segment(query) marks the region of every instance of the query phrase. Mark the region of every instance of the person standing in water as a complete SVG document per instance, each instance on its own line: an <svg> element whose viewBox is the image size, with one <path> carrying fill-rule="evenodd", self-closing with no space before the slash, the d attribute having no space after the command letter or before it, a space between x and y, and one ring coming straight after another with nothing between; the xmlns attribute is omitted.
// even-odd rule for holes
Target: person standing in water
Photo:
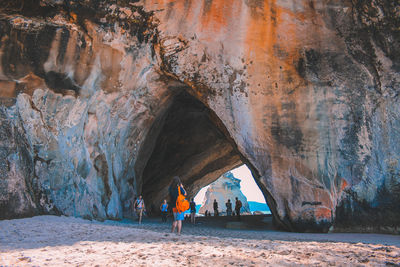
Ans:
<svg viewBox="0 0 400 267"><path fill-rule="evenodd" d="M191 219L191 223L194 224L195 224L196 210L196 203L195 203L193 198L192 197L190 204Z"/></svg>
<svg viewBox="0 0 400 267"><path fill-rule="evenodd" d="M142 197L142 195L140 195L139 198L136 199L134 207L137 215L139 219L139 224L141 224L143 213L145 209L145 206L144 201Z"/></svg>
<svg viewBox="0 0 400 267"><path fill-rule="evenodd" d="M182 227L182 222L184 219L184 212L178 212L176 208L176 201L178 197L179 193L178 187L179 188L182 195L186 196L186 192L183 186L179 177L175 176L169 188L169 192L171 201L171 205L173 213L173 218L174 218L171 231L173 233L176 227L178 235L180 235Z"/></svg>
<svg viewBox="0 0 400 267"><path fill-rule="evenodd" d="M164 200L160 207L162 219L162 222L167 222L167 217L168 205L166 199L164 199Z"/></svg>

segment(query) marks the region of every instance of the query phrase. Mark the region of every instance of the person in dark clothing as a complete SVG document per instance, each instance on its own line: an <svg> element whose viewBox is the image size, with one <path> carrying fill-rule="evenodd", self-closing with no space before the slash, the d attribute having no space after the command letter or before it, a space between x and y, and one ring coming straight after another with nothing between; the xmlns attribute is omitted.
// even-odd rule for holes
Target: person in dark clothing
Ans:
<svg viewBox="0 0 400 267"><path fill-rule="evenodd" d="M238 220L240 220L240 210L242 206L242 202L237 198L239 197L236 197L235 208L235 212L237 216Z"/></svg>
<svg viewBox="0 0 400 267"><path fill-rule="evenodd" d="M232 214L232 204L229 198L226 204L226 210L227 216L231 216Z"/></svg>
<svg viewBox="0 0 400 267"><path fill-rule="evenodd" d="M190 204L190 210L191 214L190 215L191 219L191 223L194 224L195 224L196 210L196 203L195 203L193 198L192 197Z"/></svg>
<svg viewBox="0 0 400 267"><path fill-rule="evenodd" d="M213 204L214 212L214 216L218 216L219 215L218 212L218 203L215 198Z"/></svg>
<svg viewBox="0 0 400 267"><path fill-rule="evenodd" d="M174 220L173 221L171 232L174 233L176 227L178 235L180 235L182 227L182 222L184 219L184 212L178 212L176 208L176 201L179 195L178 187L179 188L182 195L186 196L186 192L183 186L179 177L175 176L169 188L169 192L171 200L171 206L173 213Z"/></svg>

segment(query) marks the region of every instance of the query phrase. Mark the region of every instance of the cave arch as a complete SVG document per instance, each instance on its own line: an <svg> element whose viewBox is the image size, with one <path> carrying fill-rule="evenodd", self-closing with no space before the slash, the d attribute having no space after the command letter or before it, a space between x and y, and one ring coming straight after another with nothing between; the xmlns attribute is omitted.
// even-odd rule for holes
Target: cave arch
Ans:
<svg viewBox="0 0 400 267"><path fill-rule="evenodd" d="M169 5L174 1L162 1L156 5L151 1L129 5L125 2L89 1L41 1L42 6L17 1L0 8L0 34L4 43L1 48L0 93L1 172L2 176L0 218L11 218L54 213L100 219L120 219L129 208L130 197L142 192L149 196L162 195L160 178L173 174L164 172L157 160L164 147L173 147L171 138L162 137L177 134L168 130L168 118L176 106L185 116L178 121L196 122L197 117L206 118L198 126L210 124L215 137L222 136L221 148L226 140L237 153L236 145L252 164L248 164L277 221L288 230L305 231L349 230L399 233L400 167L398 153L400 146L398 130L400 120L397 95L399 72L392 66L398 66L398 58L391 53L397 45L393 23L393 14L382 10L396 10L381 3L372 8L365 3L352 7L345 1L336 5L310 5L305 0L294 9L283 3L273 6L277 16L270 16L271 5L261 5L256 15L252 7L236 1L222 9L214 5L214 12L198 12L204 1L196 1L196 5ZM189 112L173 98L175 88L191 93L222 118L192 100L190 108L200 107L196 112ZM195 188L202 179L184 175L197 172L174 164L169 167ZM211 149L181 155L185 160L202 162L199 157L213 154ZM199 173L207 175L221 171L203 161L204 165L197 165ZM373 22L375 16L364 16L365 9L377 14L385 13L376 26ZM385 26L386 41L369 28ZM184 145L190 143L189 135L183 132L176 139ZM224 128L224 123L232 134L232 139ZM229 23L219 23L222 16ZM247 160L237 152L241 161ZM364 55L372 55L366 62Z"/></svg>
<svg viewBox="0 0 400 267"><path fill-rule="evenodd" d="M202 188L196 195L194 199L196 205L200 206L197 211L200 214L205 214L206 210L213 212L213 203L215 198L219 205L218 209L221 215L223 216L227 215L225 203L230 199L234 209L235 205L235 198L238 197L242 202L242 207L241 212L247 214L256 212L257 215L261 213L267 214L271 214L270 210L267 204L264 196L258 185L256 184L255 179L246 164L244 164L225 173L212 183Z"/></svg>
<svg viewBox="0 0 400 267"><path fill-rule="evenodd" d="M223 124L211 109L186 91L182 90L174 97L165 113L156 119L147 136L144 148L139 154L141 158L136 165L136 173L141 176L141 182L138 186L138 194L142 194L151 214L157 214L159 204L168 194L168 187L173 176L178 175L186 187L189 198L193 197L205 186L216 180L223 174L245 163L249 165L238 150L235 143L230 137ZM255 179L262 192L266 195L265 189Z"/></svg>

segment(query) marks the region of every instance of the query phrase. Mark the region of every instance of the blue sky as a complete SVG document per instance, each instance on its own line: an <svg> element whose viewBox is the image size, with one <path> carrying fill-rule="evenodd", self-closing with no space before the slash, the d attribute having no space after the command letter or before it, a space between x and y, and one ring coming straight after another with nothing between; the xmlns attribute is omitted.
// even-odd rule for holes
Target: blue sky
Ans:
<svg viewBox="0 0 400 267"><path fill-rule="evenodd" d="M258 202L265 203L265 200L260 189L258 187L254 180L250 171L246 165L243 165L231 171L234 175L237 178L241 180L241 190L245 196L246 196L248 201L254 201ZM207 186L202 189L198 193L195 198L195 202L198 204L202 204L208 186Z"/></svg>

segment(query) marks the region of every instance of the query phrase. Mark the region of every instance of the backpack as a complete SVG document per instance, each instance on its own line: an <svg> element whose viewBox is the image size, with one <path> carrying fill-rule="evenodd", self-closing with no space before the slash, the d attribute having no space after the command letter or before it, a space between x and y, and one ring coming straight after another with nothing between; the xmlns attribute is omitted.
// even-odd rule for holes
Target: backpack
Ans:
<svg viewBox="0 0 400 267"><path fill-rule="evenodd" d="M142 209L143 207L143 203L144 205L143 200L144 199L139 200L141 199L137 199L135 204L135 208L138 209Z"/></svg>
<svg viewBox="0 0 400 267"><path fill-rule="evenodd" d="M190 204L189 203L185 198L183 194L182 196L180 189L180 186L178 186L178 196L176 202L176 208L178 212L183 212L189 209Z"/></svg>

